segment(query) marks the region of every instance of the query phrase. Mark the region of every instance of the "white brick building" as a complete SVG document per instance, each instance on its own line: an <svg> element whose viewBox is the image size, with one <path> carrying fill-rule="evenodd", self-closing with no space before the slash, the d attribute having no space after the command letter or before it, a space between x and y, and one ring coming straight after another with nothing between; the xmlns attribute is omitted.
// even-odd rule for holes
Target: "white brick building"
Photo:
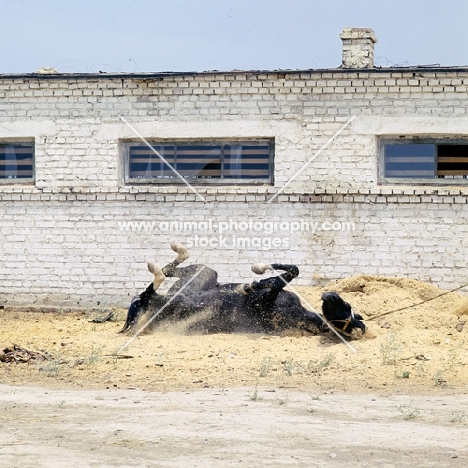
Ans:
<svg viewBox="0 0 468 468"><path fill-rule="evenodd" d="M405 276L429 281L447 289L466 283L465 266L468 248L468 67L373 68L372 64L374 37L371 30L344 30L343 67L328 70L117 74L37 74L0 76L0 307L18 305L76 307L104 304L124 304L151 280L144 263L151 258L163 263L173 258L168 242L174 238L192 245L192 262L209 264L219 271L221 281L250 279L249 264L259 260L297 263L301 269L300 285L362 273ZM197 194L162 166L137 133L186 173ZM202 160L210 163L202 169L196 165Z"/></svg>

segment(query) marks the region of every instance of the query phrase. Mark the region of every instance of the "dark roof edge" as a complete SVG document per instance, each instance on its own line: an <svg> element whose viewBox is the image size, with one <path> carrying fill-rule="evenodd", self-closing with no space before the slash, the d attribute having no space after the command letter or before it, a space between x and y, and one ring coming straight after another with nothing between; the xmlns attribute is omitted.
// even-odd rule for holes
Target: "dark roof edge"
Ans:
<svg viewBox="0 0 468 468"><path fill-rule="evenodd" d="M440 72L468 72L468 65L466 66L453 66L449 67L435 66L388 67L376 68L365 68L351 69L347 68L313 69L295 70L289 69L267 70L235 70L227 71L211 70L199 72L194 71L188 72L150 72L128 73L56 73L34 73L12 74L0 74L0 79L22 79L26 78L47 79L100 79L104 78L117 79L147 79L156 78L175 77L211 75L236 75L247 74L251 75L274 74L307 74L340 73L344 74L353 73L369 73L373 74L398 72L405 73Z"/></svg>

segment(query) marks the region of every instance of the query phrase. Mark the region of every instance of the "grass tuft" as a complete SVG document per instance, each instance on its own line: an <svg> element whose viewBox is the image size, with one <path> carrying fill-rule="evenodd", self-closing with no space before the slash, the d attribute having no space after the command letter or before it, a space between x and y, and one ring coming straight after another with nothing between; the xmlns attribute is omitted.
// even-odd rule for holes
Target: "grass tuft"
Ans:
<svg viewBox="0 0 468 468"><path fill-rule="evenodd" d="M416 419L416 417L420 414L421 410L419 408L411 406L412 405L404 405L403 404L396 406L396 407L401 414L402 414L404 419L407 420L411 420Z"/></svg>
<svg viewBox="0 0 468 468"><path fill-rule="evenodd" d="M390 333L385 337L385 339L380 345L380 352L382 359L382 365L395 365L400 354L401 350L400 342L394 334Z"/></svg>

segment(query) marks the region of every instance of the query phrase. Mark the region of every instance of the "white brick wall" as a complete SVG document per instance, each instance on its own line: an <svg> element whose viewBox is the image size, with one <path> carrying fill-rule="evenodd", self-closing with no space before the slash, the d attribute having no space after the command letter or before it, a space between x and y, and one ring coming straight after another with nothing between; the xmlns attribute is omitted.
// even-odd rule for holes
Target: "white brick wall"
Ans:
<svg viewBox="0 0 468 468"><path fill-rule="evenodd" d="M468 187L378 187L377 182L377 138L381 135L466 135L468 126L468 70L442 70L412 70L326 71L212 74L113 76L0 76L0 141L34 137L36 146L36 186L0 185L0 304L75 307L112 303L125 304L151 280L144 263L151 258L163 263L172 259L168 244L173 237L189 243L195 233L121 230L121 221L219 220L354 222L355 231L286 232L271 235L233 231L225 233L228 237L275 237L288 243L288 248L265 250L261 248L192 248L192 260L217 268L221 281L250 279L249 263L262 260L298 263L303 273L297 283L312 284L314 274L325 280L361 273L408 276L432 282L443 287L456 287L466 281L464 261L468 245ZM275 138L275 187L220 187L199 188L207 203L203 203L185 187L123 186L120 141L136 137L119 118L120 113L147 138ZM335 132L353 116L357 117L272 204L265 202L320 149ZM216 238L219 233L210 231L205 237Z"/></svg>

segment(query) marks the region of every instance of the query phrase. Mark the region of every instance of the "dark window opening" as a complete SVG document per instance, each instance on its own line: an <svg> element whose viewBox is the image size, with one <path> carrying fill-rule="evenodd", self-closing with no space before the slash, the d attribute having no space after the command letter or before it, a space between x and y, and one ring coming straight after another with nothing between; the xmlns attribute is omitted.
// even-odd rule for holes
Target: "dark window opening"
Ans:
<svg viewBox="0 0 468 468"><path fill-rule="evenodd" d="M28 144L19 143L15 144L0 144L0 179L3 183L32 180L34 171L34 144Z"/></svg>
<svg viewBox="0 0 468 468"><path fill-rule="evenodd" d="M467 178L468 174L468 144L464 145L456 144L442 144L437 146L437 176L440 178Z"/></svg>
<svg viewBox="0 0 468 468"><path fill-rule="evenodd" d="M396 140L383 142L383 169L382 174L385 179L423 179L436 181L442 179L468 179L468 144L457 142L451 143L446 141L428 140L419 141L413 140Z"/></svg>
<svg viewBox="0 0 468 468"><path fill-rule="evenodd" d="M151 148L146 145L128 145L128 182L165 182L177 183L181 177L189 181L200 183L214 181L239 182L258 182L269 183L272 179L272 154L273 146L270 142L260 143L238 143L234 144L212 143L185 143L155 144ZM160 159L159 154L164 160Z"/></svg>
<svg viewBox="0 0 468 468"><path fill-rule="evenodd" d="M430 144L409 144L405 145L385 145L385 173L386 177L394 178L433 178L435 175L435 146Z"/></svg>

